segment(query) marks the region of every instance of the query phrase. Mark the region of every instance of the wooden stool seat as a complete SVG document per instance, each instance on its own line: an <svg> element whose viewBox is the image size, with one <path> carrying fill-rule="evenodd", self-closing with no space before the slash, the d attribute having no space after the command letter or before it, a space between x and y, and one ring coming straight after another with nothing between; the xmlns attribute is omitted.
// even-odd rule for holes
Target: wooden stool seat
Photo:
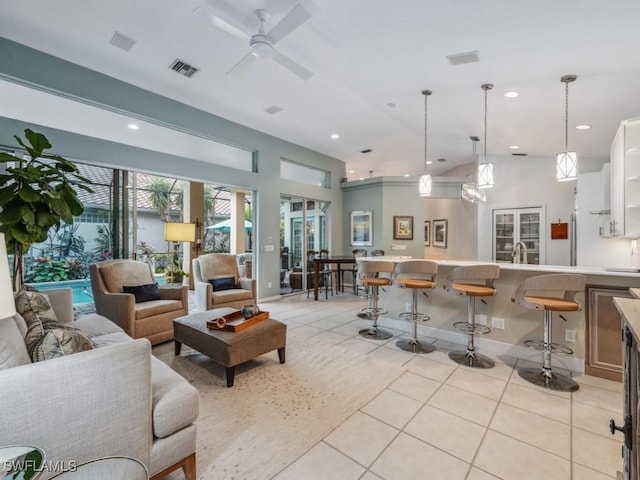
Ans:
<svg viewBox="0 0 640 480"><path fill-rule="evenodd" d="M387 278L373 277L369 277L371 278L361 278L360 281L366 286L386 286L391 285L391 279Z"/></svg>
<svg viewBox="0 0 640 480"><path fill-rule="evenodd" d="M398 285L403 288L424 289L431 289L435 287L436 283L430 280L413 278L402 278L397 281Z"/></svg>
<svg viewBox="0 0 640 480"><path fill-rule="evenodd" d="M488 286L477 284L467 284L463 283L453 282L451 287L455 290L459 290L467 296L495 296L496 292L496 289Z"/></svg>
<svg viewBox="0 0 640 480"><path fill-rule="evenodd" d="M553 297L525 296L525 300L533 304L540 304L540 310L560 311L580 311L580 304L576 302ZM512 297L512 301L516 302L515 297Z"/></svg>

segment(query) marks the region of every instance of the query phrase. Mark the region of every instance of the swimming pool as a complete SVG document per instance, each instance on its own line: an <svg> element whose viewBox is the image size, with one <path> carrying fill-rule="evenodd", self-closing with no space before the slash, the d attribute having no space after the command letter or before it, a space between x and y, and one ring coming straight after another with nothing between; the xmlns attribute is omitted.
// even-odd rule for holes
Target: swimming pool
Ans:
<svg viewBox="0 0 640 480"><path fill-rule="evenodd" d="M93 303L94 301L92 293L91 283L89 278L84 279L72 280L55 282L29 283L30 286L43 291L50 289L65 288L72 288L73 304ZM156 281L163 286L166 282L164 276L156 277Z"/></svg>
<svg viewBox="0 0 640 480"><path fill-rule="evenodd" d="M29 285L39 290L44 291L49 289L64 288L72 288L73 304L90 303L94 301L92 293L90 279L86 277L86 279L71 280L55 282L29 283Z"/></svg>

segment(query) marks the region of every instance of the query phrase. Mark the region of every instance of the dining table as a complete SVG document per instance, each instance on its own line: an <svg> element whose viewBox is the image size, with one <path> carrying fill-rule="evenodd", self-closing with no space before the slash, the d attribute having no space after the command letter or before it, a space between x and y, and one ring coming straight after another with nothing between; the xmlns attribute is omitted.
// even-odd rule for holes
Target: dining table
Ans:
<svg viewBox="0 0 640 480"><path fill-rule="evenodd" d="M318 301L318 288L321 268L322 270L326 264L336 264L338 271L338 288L340 285L341 279L341 266L345 264L355 265L356 261L354 255L334 255L336 256L322 257L317 257L313 259L314 265L314 300Z"/></svg>

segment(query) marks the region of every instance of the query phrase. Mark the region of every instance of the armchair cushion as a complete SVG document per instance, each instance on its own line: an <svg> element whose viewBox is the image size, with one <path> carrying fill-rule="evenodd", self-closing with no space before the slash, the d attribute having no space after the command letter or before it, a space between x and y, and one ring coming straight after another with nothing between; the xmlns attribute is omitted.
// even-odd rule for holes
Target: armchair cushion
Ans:
<svg viewBox="0 0 640 480"><path fill-rule="evenodd" d="M234 289L238 288L236 284L236 280L235 277L224 277L220 278L209 279L209 283L211 283L213 290L217 292L227 290Z"/></svg>
<svg viewBox="0 0 640 480"><path fill-rule="evenodd" d="M160 300L160 295L158 283L154 283L136 286L131 286L123 285L123 289L124 293L131 293L134 295L136 303L141 303L156 300Z"/></svg>
<svg viewBox="0 0 640 480"><path fill-rule="evenodd" d="M153 300L151 301L145 302L136 305L135 312L135 318L138 320L151 317L162 314L183 309L182 302L177 300Z"/></svg>

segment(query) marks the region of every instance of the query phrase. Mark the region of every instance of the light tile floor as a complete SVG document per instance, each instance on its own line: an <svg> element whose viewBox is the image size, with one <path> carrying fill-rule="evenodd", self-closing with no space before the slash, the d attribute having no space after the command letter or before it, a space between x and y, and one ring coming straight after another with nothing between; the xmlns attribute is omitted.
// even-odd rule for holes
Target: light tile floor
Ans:
<svg viewBox="0 0 640 480"><path fill-rule="evenodd" d="M405 479L438 480L534 480L613 480L622 468L620 435L612 436L608 429L609 418L622 421L622 384L584 375L574 376L581 389L573 394L546 391L523 380L517 375L518 361L511 358L497 358L496 368L482 370L459 366L447 357L451 343L435 341L436 351L428 354L417 355L398 350L394 343L407 333L393 330L394 337L386 341L375 341L360 337L357 331L370 323L355 316L365 304L363 300L346 292L317 302L300 295L286 297L280 300L260 303L261 308L288 325L288 335L302 336L313 342L337 344L366 356L405 366L407 371L291 465L275 476L274 480L401 480ZM181 479L181 473L170 478Z"/></svg>
<svg viewBox="0 0 640 480"><path fill-rule="evenodd" d="M487 480L494 479L597 480L613 479L622 467L620 435L612 436L608 429L609 418L622 421L622 384L594 377L576 375L581 390L572 394L546 391L521 379L517 374L518 360L510 358L498 358L496 367L487 371L458 366L447 355L452 344L435 341L436 351L430 354L416 355L398 350L394 343L406 333L393 330L395 337L387 341L366 340L358 335L358 330L368 325L368 321L357 318L356 313L365 305L362 299L346 293L315 302L299 295L260 305L273 316L288 324L289 335L302 335L314 341L340 345L367 356L406 366L407 371L300 458L276 476L274 480L305 479L349 479L372 480L433 479Z"/></svg>

